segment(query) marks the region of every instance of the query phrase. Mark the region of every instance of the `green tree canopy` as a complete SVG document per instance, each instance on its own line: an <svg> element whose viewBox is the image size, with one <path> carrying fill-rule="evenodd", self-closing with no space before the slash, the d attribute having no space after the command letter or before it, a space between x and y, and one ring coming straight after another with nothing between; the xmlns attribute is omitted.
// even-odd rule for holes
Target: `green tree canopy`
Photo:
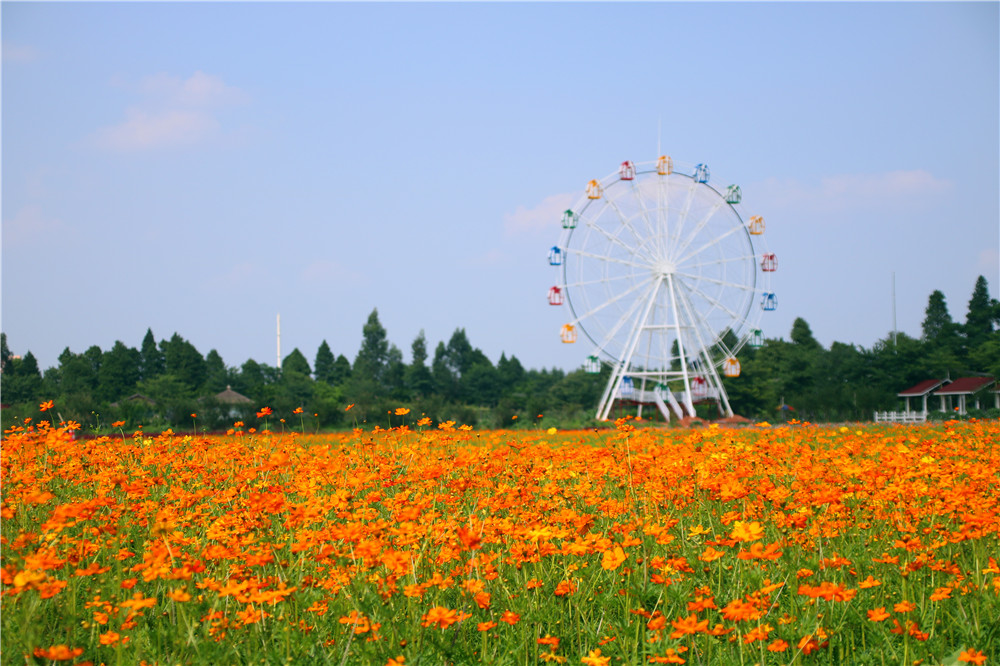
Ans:
<svg viewBox="0 0 1000 666"><path fill-rule="evenodd" d="M143 379L152 379L162 374L166 371L165 360L163 354L158 347L154 335L150 328L148 328L140 347L141 363L141 375Z"/></svg>
<svg viewBox="0 0 1000 666"><path fill-rule="evenodd" d="M334 384L336 360L325 338L318 348L314 363L314 376L316 380L328 384Z"/></svg>
<svg viewBox="0 0 1000 666"><path fill-rule="evenodd" d="M994 332L994 323L1000 313L1000 304L997 300L990 297L987 280L983 276L979 276L968 304L968 309L965 324L963 330L970 348L977 347L988 339Z"/></svg>
<svg viewBox="0 0 1000 666"><path fill-rule="evenodd" d="M430 395L433 391L434 384L430 369L426 365L428 356L425 333L422 329L411 345L411 362L406 371L406 384L410 395L416 398L422 398Z"/></svg>
<svg viewBox="0 0 1000 666"><path fill-rule="evenodd" d="M97 373L98 383L98 395L99 399L109 402L115 401L132 393L137 383L141 378L141 355L138 350L128 347L121 341L116 341L113 347L102 355L101 363Z"/></svg>
<svg viewBox="0 0 1000 666"><path fill-rule="evenodd" d="M311 369L306 358L298 348L294 348L292 352L282 361L282 372L294 372L307 377L311 375Z"/></svg>

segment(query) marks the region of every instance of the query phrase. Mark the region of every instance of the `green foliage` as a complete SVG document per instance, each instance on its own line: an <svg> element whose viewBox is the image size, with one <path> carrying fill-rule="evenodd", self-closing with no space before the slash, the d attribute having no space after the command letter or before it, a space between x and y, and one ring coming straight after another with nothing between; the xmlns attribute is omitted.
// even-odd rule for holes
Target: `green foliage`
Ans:
<svg viewBox="0 0 1000 666"><path fill-rule="evenodd" d="M335 358L325 339L317 351L314 370L297 348L282 361L282 370L249 359L239 367L228 368L215 349L205 357L177 333L158 344L148 328L139 351L118 340L107 352L94 345L79 355L67 348L58 356L59 365L41 373L31 352L17 359L0 333L0 357L5 420L32 414L41 400L56 399L60 417L91 426L122 418L131 425L191 427L190 413L198 413L198 428L226 429L237 419L253 423L255 410L268 405L286 419L300 406L310 428L342 427L363 422L383 424L387 413L401 406L437 422L450 420L485 427L541 427L541 423L582 427L593 425L594 412L611 370L606 365L599 374L554 369L526 370L515 356L502 353L496 364L470 342L464 328L457 328L447 341L438 341L428 364L428 342L423 331L412 341L409 364L394 345L373 309L362 329L361 346L354 365L342 354ZM990 298L986 280L980 277L975 284L964 325L953 323L941 291L930 294L920 339L902 333L879 340L869 348L835 342L826 350L803 318L794 319L789 340L770 338L762 348L744 347L740 352L741 376L723 379L733 412L755 420L779 420L784 417L817 422L869 419L874 411L900 409L899 391L924 379L984 374L1000 378L1000 303ZM229 386L252 400L252 406L236 407L216 403L214 396ZM724 343L732 348L736 338L727 331ZM778 412L781 404L791 405L795 411ZM343 410L350 402L356 406L349 414ZM983 406L992 408L991 396L987 396ZM705 417L717 414L706 406Z"/></svg>
<svg viewBox="0 0 1000 666"><path fill-rule="evenodd" d="M285 373L295 373L306 376L311 375L312 371L305 356L295 347L292 352L282 361L282 371Z"/></svg>
<svg viewBox="0 0 1000 666"><path fill-rule="evenodd" d="M318 348L314 363L314 376L317 381L329 384L335 384L335 368L336 360L325 338Z"/></svg>

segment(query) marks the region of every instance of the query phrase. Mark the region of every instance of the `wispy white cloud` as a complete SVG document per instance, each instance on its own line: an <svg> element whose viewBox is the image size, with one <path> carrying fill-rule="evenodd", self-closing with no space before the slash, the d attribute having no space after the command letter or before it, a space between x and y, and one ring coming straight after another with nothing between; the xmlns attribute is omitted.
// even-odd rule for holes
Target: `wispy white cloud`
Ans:
<svg viewBox="0 0 1000 666"><path fill-rule="evenodd" d="M39 53L35 47L28 45L10 43L6 41L2 43L2 61L5 63L22 63L33 62L39 57Z"/></svg>
<svg viewBox="0 0 1000 666"><path fill-rule="evenodd" d="M245 293L249 290L255 289L257 285L263 282L266 277L266 271L258 264L250 262L241 262L231 266L226 270L208 278L205 285L211 290L224 293L234 292Z"/></svg>
<svg viewBox="0 0 1000 666"><path fill-rule="evenodd" d="M994 248L989 248L981 251L978 258L978 271L981 275L988 276L995 276L1000 274L1000 251Z"/></svg>
<svg viewBox="0 0 1000 666"><path fill-rule="evenodd" d="M164 73L145 77L140 81L139 90L151 99L157 100L170 107L183 106L201 108L211 108L247 102L248 98L245 92L235 87L227 85L220 77L197 71L190 77L186 79Z"/></svg>
<svg viewBox="0 0 1000 666"><path fill-rule="evenodd" d="M301 270L299 275L302 282L315 285L326 285L331 286L356 283L362 279L361 275L336 262L325 260L320 260L308 264Z"/></svg>
<svg viewBox="0 0 1000 666"><path fill-rule="evenodd" d="M39 205L31 204L20 207L11 217L3 219L3 244L9 248L14 247L30 242L41 240L47 237L64 231L64 225L61 220L47 216Z"/></svg>
<svg viewBox="0 0 1000 666"><path fill-rule="evenodd" d="M169 146L194 145L219 129L219 121L209 113L201 111L188 111L173 109L160 112L147 112L134 108L126 109L126 120L116 125L100 129L95 134L95 139L99 145L109 149L121 151L132 151Z"/></svg>
<svg viewBox="0 0 1000 666"><path fill-rule="evenodd" d="M125 152L196 145L220 133L222 124L219 118L219 110L225 107L246 102L248 97L242 90L224 83L221 78L198 71L186 79L163 73L143 78L135 88L143 98L141 102L126 109L124 121L97 130L92 136L94 143L104 149Z"/></svg>
<svg viewBox="0 0 1000 666"><path fill-rule="evenodd" d="M901 212L936 200L952 191L954 185L950 180L939 178L924 170L912 170L870 174L843 174L824 177L817 183L810 184L793 179L769 179L757 186L757 204L763 204L766 200L766 207L796 209L806 208L822 213L868 210L882 212L896 210Z"/></svg>
<svg viewBox="0 0 1000 666"><path fill-rule="evenodd" d="M560 228L563 212L570 207L579 196L579 193L563 193L549 196L533 207L518 206L515 211L504 215L503 221L505 231L511 235L542 232L551 232Z"/></svg>

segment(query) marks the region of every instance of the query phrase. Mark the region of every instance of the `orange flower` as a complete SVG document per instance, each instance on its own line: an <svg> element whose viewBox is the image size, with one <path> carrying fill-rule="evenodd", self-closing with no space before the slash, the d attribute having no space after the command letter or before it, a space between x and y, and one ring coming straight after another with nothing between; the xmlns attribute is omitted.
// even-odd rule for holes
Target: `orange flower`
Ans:
<svg viewBox="0 0 1000 666"><path fill-rule="evenodd" d="M401 655L394 658L389 659L385 666L404 666L405 657Z"/></svg>
<svg viewBox="0 0 1000 666"><path fill-rule="evenodd" d="M113 645L119 642L121 637L117 632L109 631L99 636L99 641L101 645Z"/></svg>
<svg viewBox="0 0 1000 666"><path fill-rule="evenodd" d="M721 558L725 555L724 551L715 550L712 546L707 546L705 551L698 556L698 559L705 562L711 562Z"/></svg>
<svg viewBox="0 0 1000 666"><path fill-rule="evenodd" d="M489 631L497 626L497 623L493 621L488 621L486 622L482 622L477 624L477 630L481 632Z"/></svg>
<svg viewBox="0 0 1000 666"><path fill-rule="evenodd" d="M890 614L886 610L884 606L871 610L867 610L867 615L869 620L875 622L881 622L889 618Z"/></svg>
<svg viewBox="0 0 1000 666"><path fill-rule="evenodd" d="M125 425L125 421L121 420L117 421L112 422L111 427L116 428L117 428L121 427Z"/></svg>
<svg viewBox="0 0 1000 666"><path fill-rule="evenodd" d="M345 411L350 411L355 405L355 403L350 403L345 409Z"/></svg>
<svg viewBox="0 0 1000 666"><path fill-rule="evenodd" d="M681 664L686 663L686 660L679 656L676 650L672 648L668 648L663 656L649 656L649 663Z"/></svg>
<svg viewBox="0 0 1000 666"><path fill-rule="evenodd" d="M675 630L670 634L671 638L680 638L685 635L708 631L708 619L699 621L698 617L693 613L688 616L680 620L670 621Z"/></svg>
<svg viewBox="0 0 1000 666"><path fill-rule="evenodd" d="M293 414L302 414L304 410L303 409L302 407L299 407L293 410Z"/></svg>
<svg viewBox="0 0 1000 666"><path fill-rule="evenodd" d="M54 402L51 400L44 402L39 405L39 410L43 412L54 408Z"/></svg>
<svg viewBox="0 0 1000 666"><path fill-rule="evenodd" d="M939 587L929 597L931 601L939 601L951 598L952 588L946 587Z"/></svg>
<svg viewBox="0 0 1000 666"><path fill-rule="evenodd" d="M605 551L602 557L602 567L606 570L615 570L628 558L621 546L617 545L612 548Z"/></svg>
<svg viewBox="0 0 1000 666"><path fill-rule="evenodd" d="M763 537L764 532L763 528L759 522L755 521L748 523L741 521L736 521L734 528L731 533L730 538L740 541L756 541Z"/></svg>
<svg viewBox="0 0 1000 666"><path fill-rule="evenodd" d="M65 645L58 645L47 648L34 648L34 656L55 661L67 661L75 658L83 653L83 648L70 648Z"/></svg>
<svg viewBox="0 0 1000 666"><path fill-rule="evenodd" d="M907 613L912 611L916 609L916 604L909 601L905 600L896 604L895 604L893 608L896 613Z"/></svg>
<svg viewBox="0 0 1000 666"><path fill-rule="evenodd" d="M410 409L401 407L395 410L395 415L400 416L410 413Z"/></svg>
<svg viewBox="0 0 1000 666"><path fill-rule="evenodd" d="M881 582L875 579L870 575L864 580L859 582L859 588L866 589L878 586L882 584Z"/></svg>
<svg viewBox="0 0 1000 666"><path fill-rule="evenodd" d="M572 594L576 591L576 587L572 581L564 580L558 583L554 591L554 596L566 596Z"/></svg>
<svg viewBox="0 0 1000 666"><path fill-rule="evenodd" d="M605 657L601 656L601 651L599 648L589 652L586 657L581 658L582 663L588 666L607 666L610 662L610 657Z"/></svg>
<svg viewBox="0 0 1000 666"><path fill-rule="evenodd" d="M458 536L464 548L468 550L475 550L481 548L481 535L464 527L458 527L457 532Z"/></svg>
<svg viewBox="0 0 1000 666"><path fill-rule="evenodd" d="M789 646L787 642L781 639L777 639L771 643L767 647L768 651L775 652L783 652L787 650Z"/></svg>
<svg viewBox="0 0 1000 666"><path fill-rule="evenodd" d="M985 654L983 652L972 649L964 650L959 655L958 661L967 663L971 663L979 666L985 663L987 659Z"/></svg>
<svg viewBox="0 0 1000 666"><path fill-rule="evenodd" d="M256 413L257 418L261 418L272 414L273 410L269 407L266 406Z"/></svg>
<svg viewBox="0 0 1000 666"><path fill-rule="evenodd" d="M518 623L520 619L520 615L513 612L507 609L503 614L499 620L512 626Z"/></svg>
<svg viewBox="0 0 1000 666"><path fill-rule="evenodd" d="M435 606L422 616L422 626L427 627L435 625L443 629L459 621L459 615L457 611L438 606Z"/></svg>

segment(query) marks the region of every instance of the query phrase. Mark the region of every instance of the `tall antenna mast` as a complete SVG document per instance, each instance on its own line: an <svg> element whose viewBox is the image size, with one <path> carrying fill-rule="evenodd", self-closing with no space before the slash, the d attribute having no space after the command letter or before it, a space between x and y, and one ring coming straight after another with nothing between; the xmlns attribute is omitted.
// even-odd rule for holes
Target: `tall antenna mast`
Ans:
<svg viewBox="0 0 1000 666"><path fill-rule="evenodd" d="M895 277L895 273L893 270L892 275L892 304L893 334L893 345L895 351L897 344L897 332L896 309L896 300Z"/></svg>
<svg viewBox="0 0 1000 666"><path fill-rule="evenodd" d="M276 367L280 372L281 366L281 360L280 321L280 313L277 313L277 360Z"/></svg>

